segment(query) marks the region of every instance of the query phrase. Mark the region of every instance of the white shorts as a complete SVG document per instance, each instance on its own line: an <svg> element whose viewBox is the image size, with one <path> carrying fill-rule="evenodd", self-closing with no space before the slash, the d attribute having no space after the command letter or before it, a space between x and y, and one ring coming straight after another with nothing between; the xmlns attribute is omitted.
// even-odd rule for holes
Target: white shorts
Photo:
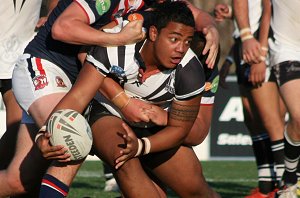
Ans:
<svg viewBox="0 0 300 198"><path fill-rule="evenodd" d="M28 54L25 54L20 57L13 71L12 82L12 88L15 96L20 106L27 112L32 103L41 97L47 95L55 93L66 93L70 90L72 85L68 77L61 68L50 62L46 60L34 57L32 57Z"/></svg>

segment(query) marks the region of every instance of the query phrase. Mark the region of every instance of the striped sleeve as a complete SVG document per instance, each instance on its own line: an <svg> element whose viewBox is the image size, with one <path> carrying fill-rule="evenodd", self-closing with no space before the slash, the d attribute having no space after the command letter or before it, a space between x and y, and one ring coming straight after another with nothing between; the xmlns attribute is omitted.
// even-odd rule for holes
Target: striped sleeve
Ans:
<svg viewBox="0 0 300 198"><path fill-rule="evenodd" d="M87 61L93 65L102 75L107 76L110 72L111 65L109 60L107 52L107 48L98 46L95 46L91 48L87 56L86 61Z"/></svg>
<svg viewBox="0 0 300 198"><path fill-rule="evenodd" d="M205 76L203 67L199 60L197 58L195 54L190 50L189 50L179 65L177 66L175 76L175 98L178 100L185 100L198 95L202 93L204 89L205 85Z"/></svg>

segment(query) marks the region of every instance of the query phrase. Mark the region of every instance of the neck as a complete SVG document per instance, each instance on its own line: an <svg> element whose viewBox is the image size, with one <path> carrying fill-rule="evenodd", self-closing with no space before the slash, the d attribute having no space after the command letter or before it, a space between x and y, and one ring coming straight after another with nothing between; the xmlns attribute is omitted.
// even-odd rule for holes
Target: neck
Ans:
<svg viewBox="0 0 300 198"><path fill-rule="evenodd" d="M145 64L146 70L143 72L149 72L158 68L158 64L155 58L154 52L154 48L153 43L148 40L146 40L142 48L140 53L143 60Z"/></svg>

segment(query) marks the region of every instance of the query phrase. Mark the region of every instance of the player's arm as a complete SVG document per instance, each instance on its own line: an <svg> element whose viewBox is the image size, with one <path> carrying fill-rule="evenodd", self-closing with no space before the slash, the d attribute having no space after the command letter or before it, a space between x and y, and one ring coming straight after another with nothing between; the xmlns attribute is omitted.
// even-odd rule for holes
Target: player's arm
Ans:
<svg viewBox="0 0 300 198"><path fill-rule="evenodd" d="M263 7L262 17L261 19L259 31L259 38L258 38L261 48L261 57L260 55L261 62L256 64L251 65L251 71L250 69L249 79L255 87L261 86L261 85L265 80L266 69L266 65L265 61L267 57L268 51L268 38L270 26L271 14L271 4L270 0L264 0L262 1Z"/></svg>
<svg viewBox="0 0 300 198"><path fill-rule="evenodd" d="M98 72L92 64L85 62L85 63L74 85L71 89L57 105L52 112L54 112L60 109L72 109L82 113L88 104L95 95L101 85L105 76ZM70 161L70 154L65 153L65 149L60 146L51 146L49 143L50 133L43 133L45 134L36 139L37 144L42 153L43 157L49 160L58 160L61 162L65 162Z"/></svg>
<svg viewBox="0 0 300 198"><path fill-rule="evenodd" d="M188 135L185 139L183 143L185 145L191 146L195 146L201 144L207 136L208 135L211 124L213 109L213 104L209 105L200 105L200 108L196 119Z"/></svg>
<svg viewBox="0 0 300 198"><path fill-rule="evenodd" d="M93 98L101 85L105 77L105 76L98 72L96 68L90 63L86 61L80 72L78 77L77 78L75 83L70 90L54 109L53 112L58 111L56 110L67 108L72 109L81 113L82 113L89 103Z"/></svg>
<svg viewBox="0 0 300 198"><path fill-rule="evenodd" d="M133 154L132 149L126 148L121 150L122 155L115 160L116 165L115 167L116 169L123 165L128 159L133 157L137 155L144 155L150 153L158 152L167 150L181 145L191 129L197 116L199 109L201 96L199 95L191 99L183 101L173 100L168 117L168 121L167 126L153 135L149 136L146 138L142 138L145 143L141 144L144 146L142 150L144 153ZM123 138L127 140L127 136L131 136L134 140L134 133L126 124L124 128L127 133ZM138 141L142 141L139 138Z"/></svg>
<svg viewBox="0 0 300 198"><path fill-rule="evenodd" d="M208 13L196 7L192 4L186 0L182 0L185 1L192 12L196 23L196 30L201 32L205 35L206 43L205 47L202 53L203 55L209 53L209 54L206 60L206 64L208 64L209 68L213 68L214 65L216 60L219 48L219 44L220 38L219 33L216 27L216 24L213 17Z"/></svg>
<svg viewBox="0 0 300 198"><path fill-rule="evenodd" d="M141 100L139 99L131 98L127 96L122 87L111 78L105 78L99 90L102 94L116 105L120 110L128 122L147 122L151 121L155 124L160 125L166 125L167 121L167 116L166 111L157 106Z"/></svg>
<svg viewBox="0 0 300 198"><path fill-rule="evenodd" d="M54 24L52 28L52 36L54 39L62 41L68 43L84 45L114 46L127 44L132 43L139 41L144 38L145 33L142 32L142 20L136 20L129 23L124 27L120 33L106 33L93 28L89 25L92 21L87 16L83 8L74 1L68 7L57 19Z"/></svg>
<svg viewBox="0 0 300 198"><path fill-rule="evenodd" d="M238 25L240 32L240 37L242 41L243 45L243 60L248 63L250 64L257 63L261 62L260 55L261 57L261 47L259 42L254 38L252 33L250 27L249 19L248 0L233 0L233 4L234 16Z"/></svg>

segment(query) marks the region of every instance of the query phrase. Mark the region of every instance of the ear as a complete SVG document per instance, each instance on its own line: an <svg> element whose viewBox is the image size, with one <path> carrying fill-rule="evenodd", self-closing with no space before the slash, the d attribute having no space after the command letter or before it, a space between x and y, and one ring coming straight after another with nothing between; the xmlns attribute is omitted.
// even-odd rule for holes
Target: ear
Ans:
<svg viewBox="0 0 300 198"><path fill-rule="evenodd" d="M149 31L149 39L154 42L156 39L158 35L158 32L156 27L154 26L150 26Z"/></svg>

